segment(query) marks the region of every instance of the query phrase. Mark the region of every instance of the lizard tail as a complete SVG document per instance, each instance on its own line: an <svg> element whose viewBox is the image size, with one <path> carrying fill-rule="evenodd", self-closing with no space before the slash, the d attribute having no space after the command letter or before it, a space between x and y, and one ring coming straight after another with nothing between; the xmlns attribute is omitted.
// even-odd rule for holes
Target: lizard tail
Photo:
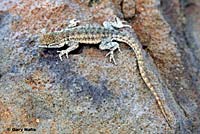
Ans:
<svg viewBox="0 0 200 134"><path fill-rule="evenodd" d="M161 112L170 128L172 128L170 124L170 121L167 115L167 113L161 100L160 97L156 91L155 88L151 82L148 76L147 71L145 66L144 55L142 51L141 45L135 44L134 45L134 49L137 59L138 67L143 80L151 92L154 96L157 103Z"/></svg>
<svg viewBox="0 0 200 134"><path fill-rule="evenodd" d="M138 65L139 71L143 80L151 92L154 96L160 110L166 121L170 128L172 128L171 124L170 126L170 121L167 115L167 113L161 100L160 97L156 91L154 86L152 84L148 76L147 71L145 65L144 56L143 52L142 47L137 39L132 38L134 37L125 36L121 36L120 39L118 35L118 38L114 38L114 40L116 40L120 42L123 42L129 45L133 50L136 56Z"/></svg>
<svg viewBox="0 0 200 134"><path fill-rule="evenodd" d="M149 89L154 96L155 99L158 105L161 112L170 128L171 128L170 121L167 115L167 113L161 100L160 97L154 88L154 86L153 86L148 78L146 73L144 69L146 68L142 67L143 64L142 61L138 61L138 64L141 76L142 76L142 78Z"/></svg>

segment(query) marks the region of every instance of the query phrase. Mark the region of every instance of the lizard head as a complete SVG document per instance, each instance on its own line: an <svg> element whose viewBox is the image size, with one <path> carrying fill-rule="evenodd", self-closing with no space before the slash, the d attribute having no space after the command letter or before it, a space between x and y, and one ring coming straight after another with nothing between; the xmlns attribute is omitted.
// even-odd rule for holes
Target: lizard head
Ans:
<svg viewBox="0 0 200 134"><path fill-rule="evenodd" d="M40 47L49 48L54 47L57 43L58 45L58 39L57 39L55 34L49 33L50 34L45 34L41 36L40 37L39 41L41 45L40 46Z"/></svg>

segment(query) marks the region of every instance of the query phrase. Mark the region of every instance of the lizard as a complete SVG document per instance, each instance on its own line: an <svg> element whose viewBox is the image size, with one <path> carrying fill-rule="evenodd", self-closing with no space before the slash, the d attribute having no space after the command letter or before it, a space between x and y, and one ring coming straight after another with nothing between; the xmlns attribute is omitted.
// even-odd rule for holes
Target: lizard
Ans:
<svg viewBox="0 0 200 134"><path fill-rule="evenodd" d="M102 50L110 50L106 55L106 56L110 56L110 62L114 62L115 65L116 63L114 56L114 51L119 50L119 52L121 52L119 42L124 43L131 47L135 54L137 61L139 71L142 78L144 82L149 89L153 95L161 112L163 116L170 128L173 128L170 124L170 119L168 116L160 97L157 92L156 93L155 86L151 83L151 79L148 76L147 71L148 71L145 67L144 55L142 46L139 41L135 34L134 36L129 33L120 31L119 29L124 27L128 27L131 28L131 26L123 24L123 22L117 18L116 17L115 22L107 22L107 21L103 23L103 26L97 25L93 25L89 24L85 25L79 25L77 24L81 21L75 20L71 21L71 24L66 29L59 31L52 32L44 34L40 37L40 44L42 44L38 47L45 48L61 48L67 44L68 48L64 50L58 51L60 60L62 61L62 56L65 55L68 59L69 57L69 53L74 50L78 48L80 43L83 44L99 44L99 49Z"/></svg>

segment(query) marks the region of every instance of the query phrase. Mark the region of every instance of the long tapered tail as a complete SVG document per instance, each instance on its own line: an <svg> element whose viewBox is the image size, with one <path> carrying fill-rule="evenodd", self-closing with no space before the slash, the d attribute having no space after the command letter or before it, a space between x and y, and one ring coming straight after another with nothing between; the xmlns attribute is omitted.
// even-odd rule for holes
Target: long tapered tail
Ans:
<svg viewBox="0 0 200 134"><path fill-rule="evenodd" d="M123 36L117 35L116 37L112 37L114 38L112 39L120 42L123 42L129 45L133 50L136 56L139 70L142 78L145 83L151 92L154 96L157 103L161 112L170 128L172 128L171 124L170 126L170 121L167 115L167 113L161 100L160 97L156 91L155 88L150 80L149 76L148 78L147 70L146 70L144 58L145 58L143 52L142 47L139 42L139 41L133 39L135 38L128 36Z"/></svg>

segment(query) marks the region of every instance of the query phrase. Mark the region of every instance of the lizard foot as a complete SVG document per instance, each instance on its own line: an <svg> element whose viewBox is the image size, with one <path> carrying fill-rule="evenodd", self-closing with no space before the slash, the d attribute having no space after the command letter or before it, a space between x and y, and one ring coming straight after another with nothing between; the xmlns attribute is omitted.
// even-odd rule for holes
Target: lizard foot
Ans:
<svg viewBox="0 0 200 134"><path fill-rule="evenodd" d="M121 20L117 17L115 17L115 21L110 23L112 24L111 25L116 28L122 28L126 27L129 28L133 28L131 26L127 24L122 24L127 22L122 20Z"/></svg>
<svg viewBox="0 0 200 134"><path fill-rule="evenodd" d="M115 29L128 28L133 28L129 25L127 24L123 24L128 22L121 20L117 17L115 17L115 21L111 22L105 21L103 22L103 26L107 29L111 29L111 30Z"/></svg>
<svg viewBox="0 0 200 134"><path fill-rule="evenodd" d="M80 22L80 21L76 19L71 19L73 20L70 20L68 27L68 28L72 28L78 26Z"/></svg>
<svg viewBox="0 0 200 134"><path fill-rule="evenodd" d="M112 42L108 41L111 39L109 39L102 41L102 42L99 46L100 49L103 50L110 50L106 55L105 57L110 56L110 62L112 62L113 61L115 65L117 65L114 57L114 51L117 50L121 53L121 51L118 43L116 42L114 42L110 41Z"/></svg>
<svg viewBox="0 0 200 134"><path fill-rule="evenodd" d="M66 50L62 50L60 51L56 51L59 53L59 57L62 62L62 56L65 55L66 55L67 58L69 58L68 53L70 53Z"/></svg>
<svg viewBox="0 0 200 134"><path fill-rule="evenodd" d="M116 62L115 58L114 57L114 51L111 50L111 51L107 53L105 57L110 56L109 59L110 62L112 62L112 60L114 64L117 65Z"/></svg>
<svg viewBox="0 0 200 134"><path fill-rule="evenodd" d="M59 53L59 57L62 62L62 56L65 55L66 55L67 58L69 58L68 54L72 51L78 48L79 46L78 42L70 41L66 43L69 47L65 50L57 51Z"/></svg>

